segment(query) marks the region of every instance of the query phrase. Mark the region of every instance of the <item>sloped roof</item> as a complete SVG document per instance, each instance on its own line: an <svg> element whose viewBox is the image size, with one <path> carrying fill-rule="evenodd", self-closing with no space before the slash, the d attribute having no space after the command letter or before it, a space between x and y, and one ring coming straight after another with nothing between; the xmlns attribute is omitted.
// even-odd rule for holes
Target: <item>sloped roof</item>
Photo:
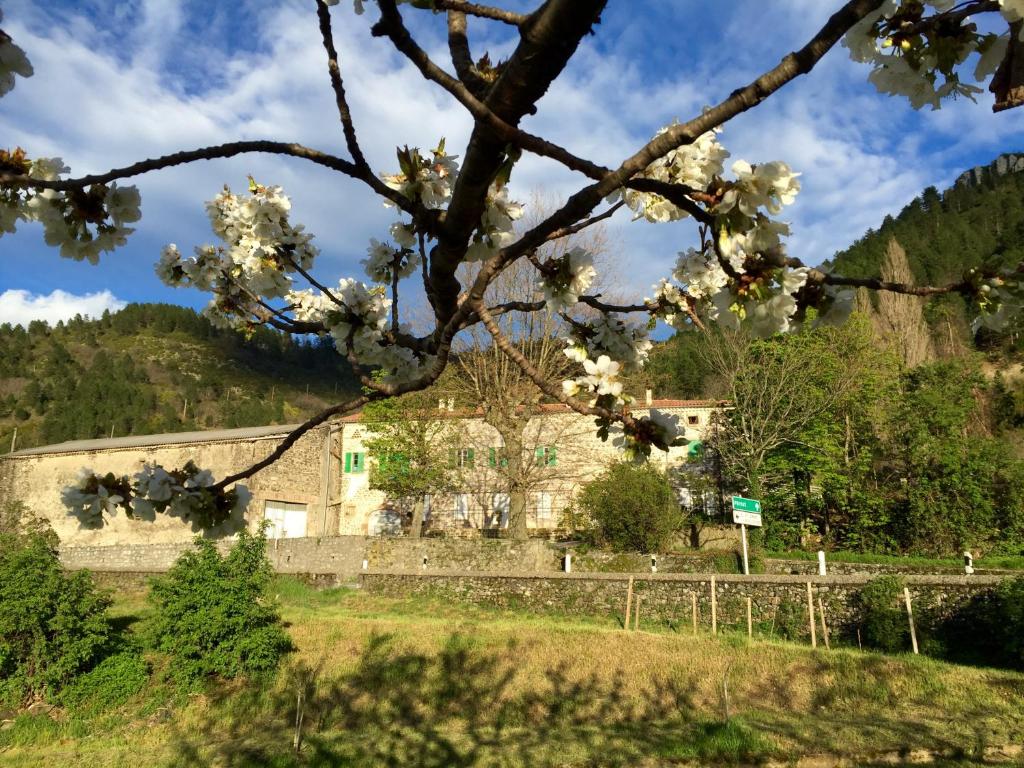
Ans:
<svg viewBox="0 0 1024 768"><path fill-rule="evenodd" d="M231 441L266 438L286 435L299 426L294 424L241 428L130 436L101 439L78 440L24 449L2 456L1 458L51 454L72 453L202 443Z"/></svg>
<svg viewBox="0 0 1024 768"><path fill-rule="evenodd" d="M641 401L635 402L630 410L639 411L651 409L684 408L715 408L724 406L726 401L708 400L654 399L649 406ZM448 418L480 418L483 412L479 409L457 409L453 410L437 409L437 416ZM542 414L571 412L569 406L559 403L546 403L538 405L538 412ZM361 419L361 411L344 416L336 421L342 423L358 423Z"/></svg>

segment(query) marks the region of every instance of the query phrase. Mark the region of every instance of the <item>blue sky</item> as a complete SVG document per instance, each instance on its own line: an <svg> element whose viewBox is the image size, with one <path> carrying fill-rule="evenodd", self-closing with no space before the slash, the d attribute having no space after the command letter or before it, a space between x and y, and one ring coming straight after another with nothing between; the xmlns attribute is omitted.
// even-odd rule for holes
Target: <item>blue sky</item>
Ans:
<svg viewBox="0 0 1024 768"><path fill-rule="evenodd" d="M5 0L3 26L27 52L37 72L0 101L0 144L23 146L31 156L61 156L77 176L165 153L244 138L289 140L345 155L311 0L240 0L218 3L199 0L50 0ZM1024 151L1024 111L991 115L991 94L916 113L905 102L879 95L866 80L868 71L837 48L810 75L786 87L763 105L729 123L720 139L734 156L754 163L779 159L802 173L803 192L786 214L794 227L789 250L810 263L820 263L930 185L946 186L963 170L1006 151ZM734 0L727 3L663 0L659 2L612 2L597 30L523 126L604 164L615 165L672 118L685 120L759 74L814 34L840 0ZM143 219L126 247L104 257L99 267L65 260L44 245L38 225L23 225L17 235L0 238L0 321L96 312L124 301L163 301L200 307L206 296L162 286L152 271L162 245L175 241L183 252L213 240L202 206L226 183L241 190L249 172L265 183L281 184L293 199L293 216L315 234L323 252L316 271L323 282L358 275L369 237L384 238L395 215L348 178L293 160L248 156L164 171L135 179L143 194ZM429 148L445 135L449 151L461 154L471 124L462 110L368 31L377 11L355 16L350 0L334 8L335 32L357 126L371 164L379 171L395 170L394 147L405 144ZM671 269L676 253L694 241L693 222L654 226L619 215L607 233L619 257L618 280L640 296ZM585 181L545 160L527 156L513 174L513 196L528 201L535 192L564 199ZM446 62L443 17L404 8L404 14L436 61ZM475 20L470 28L474 54L506 55L515 43L502 26Z"/></svg>

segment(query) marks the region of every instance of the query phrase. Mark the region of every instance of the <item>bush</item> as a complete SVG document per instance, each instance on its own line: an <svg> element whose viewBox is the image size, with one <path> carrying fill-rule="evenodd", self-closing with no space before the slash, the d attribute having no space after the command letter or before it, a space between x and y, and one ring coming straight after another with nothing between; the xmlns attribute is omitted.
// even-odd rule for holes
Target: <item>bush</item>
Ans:
<svg viewBox="0 0 1024 768"><path fill-rule="evenodd" d="M616 551L634 551L653 553L660 551L672 535L682 528L684 519L675 491L665 476L650 465L637 465L621 463L612 466L602 475L584 486L578 502L581 509L589 515L596 525L602 541Z"/></svg>
<svg viewBox="0 0 1024 768"><path fill-rule="evenodd" d="M156 610L150 633L156 648L173 656L172 675L182 683L194 682L210 676L229 678L272 671L292 645L275 607L269 601L267 588L273 573L266 555L266 539L262 532L256 535L243 531L227 556L222 557L212 541L196 539L196 549L181 556L165 577L154 581L149 598Z"/></svg>
<svg viewBox="0 0 1024 768"><path fill-rule="evenodd" d="M988 594L980 594L959 607L954 614L939 622L935 629L937 637L936 648L944 655L955 661L1024 669L1024 576L1003 581Z"/></svg>
<svg viewBox="0 0 1024 768"><path fill-rule="evenodd" d="M792 641L798 640L808 634L808 618L806 606L797 601L787 600L782 600L777 607L774 620L774 631L780 638Z"/></svg>
<svg viewBox="0 0 1024 768"><path fill-rule="evenodd" d="M94 714L106 711L122 705L144 688L149 679L149 667L136 648L127 648L105 658L92 669L79 677L63 690L60 696L60 704L83 714Z"/></svg>
<svg viewBox="0 0 1024 768"><path fill-rule="evenodd" d="M910 645L908 621L900 602L902 598L903 582L899 576L887 575L874 578L863 587L858 597L858 604L863 645L888 652L905 651Z"/></svg>
<svg viewBox="0 0 1024 768"><path fill-rule="evenodd" d="M112 631L107 614L110 601L107 595L97 590L90 575L84 572L66 574L60 564L52 531L31 528L27 532L9 529L0 532L0 701L15 706L31 700L51 697L99 661L111 641Z"/></svg>

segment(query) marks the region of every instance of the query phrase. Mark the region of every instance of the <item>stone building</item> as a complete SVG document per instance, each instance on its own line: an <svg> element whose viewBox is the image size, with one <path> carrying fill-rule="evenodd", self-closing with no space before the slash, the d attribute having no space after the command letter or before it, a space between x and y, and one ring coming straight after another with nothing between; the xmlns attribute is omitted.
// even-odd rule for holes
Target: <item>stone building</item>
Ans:
<svg viewBox="0 0 1024 768"><path fill-rule="evenodd" d="M80 469L86 466L100 473L134 474L146 463L157 463L172 469L190 461L220 477L242 470L264 457L295 425L263 427L76 441L22 450L0 457L0 504L16 501L50 520L65 545L163 543L188 540L197 533L181 520L158 515L155 523L127 519L120 513L100 530L81 529L60 503L60 490L74 482ZM355 413L306 432L283 457L244 482L253 496L245 515L249 526L268 520L270 537L286 538L395 533L401 528L400 502L368 487L374 458L366 449L367 428ZM600 473L619 454L615 447L596 438L593 421L557 404L544 407L526 428L537 471L529 492L528 527L554 530L580 484ZM458 492L426 499L426 530L443 530L449 535L472 535L507 524L508 496L500 491L501 439L477 414L460 413L441 406L437 418L458 419L461 444L454 457L465 469ZM667 468L682 465L695 455L717 404L711 401L656 400L634 410L642 416L650 407L675 415L686 428L687 444L666 453L654 451L651 459Z"/></svg>

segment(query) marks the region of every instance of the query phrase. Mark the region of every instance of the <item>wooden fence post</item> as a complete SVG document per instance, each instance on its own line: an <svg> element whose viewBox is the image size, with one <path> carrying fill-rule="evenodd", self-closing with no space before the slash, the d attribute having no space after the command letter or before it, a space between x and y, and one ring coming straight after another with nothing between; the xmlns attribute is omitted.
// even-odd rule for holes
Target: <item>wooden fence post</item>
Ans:
<svg viewBox="0 0 1024 768"><path fill-rule="evenodd" d="M918 643L913 615L911 599L908 587L904 587L904 592L906 607L907 611L913 651L915 655L919 653Z"/></svg>
<svg viewBox="0 0 1024 768"><path fill-rule="evenodd" d="M818 598L818 606L822 628L823 637L825 642L826 649L830 651L830 638L825 615L822 599L819 593Z"/></svg>
<svg viewBox="0 0 1024 768"><path fill-rule="evenodd" d="M809 614L809 623L812 648L816 648L817 646L814 611L814 606L812 590L812 585L809 580L807 583L807 602Z"/></svg>
<svg viewBox="0 0 1024 768"><path fill-rule="evenodd" d="M710 582L711 602L712 629L713 635L717 635L717 609L716 586L716 577L712 573Z"/></svg>
<svg viewBox="0 0 1024 768"><path fill-rule="evenodd" d="M628 582L626 605L624 619L624 630L629 630L631 614L633 590L633 585L634 581L633 576L630 576Z"/></svg>

